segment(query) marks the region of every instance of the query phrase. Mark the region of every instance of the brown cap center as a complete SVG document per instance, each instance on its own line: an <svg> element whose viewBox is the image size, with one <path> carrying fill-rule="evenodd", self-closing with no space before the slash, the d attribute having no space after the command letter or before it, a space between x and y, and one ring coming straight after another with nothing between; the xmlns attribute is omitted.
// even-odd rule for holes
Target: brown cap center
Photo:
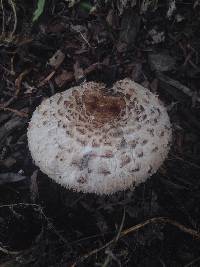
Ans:
<svg viewBox="0 0 200 267"><path fill-rule="evenodd" d="M122 110L125 108L126 104L122 96L118 94L116 95L103 94L103 92L102 92L96 91L98 92L86 92L83 96L83 102L85 106L86 111L89 115L93 116L95 121L103 123L106 123L115 119L118 118Z"/></svg>

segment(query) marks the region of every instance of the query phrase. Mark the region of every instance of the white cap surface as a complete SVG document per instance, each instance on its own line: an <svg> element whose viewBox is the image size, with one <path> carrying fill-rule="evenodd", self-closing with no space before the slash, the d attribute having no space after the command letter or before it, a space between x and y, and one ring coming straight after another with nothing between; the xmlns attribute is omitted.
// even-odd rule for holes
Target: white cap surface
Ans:
<svg viewBox="0 0 200 267"><path fill-rule="evenodd" d="M46 174L58 183L65 187L84 192L91 192L99 194L110 194L120 190L124 190L145 181L149 177L156 172L166 157L169 151L172 134L170 122L166 109L156 96L145 88L129 79L125 79L115 83L111 89L105 88L105 85L94 82L89 82L56 94L48 99L44 100L41 104L34 112L28 128L28 144L33 159L36 165Z"/></svg>

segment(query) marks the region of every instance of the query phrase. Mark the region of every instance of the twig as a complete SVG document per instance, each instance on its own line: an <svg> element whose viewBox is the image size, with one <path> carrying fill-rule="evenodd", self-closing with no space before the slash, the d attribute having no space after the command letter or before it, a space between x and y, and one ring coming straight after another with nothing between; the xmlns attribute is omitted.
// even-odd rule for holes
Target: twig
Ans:
<svg viewBox="0 0 200 267"><path fill-rule="evenodd" d="M122 220L120 226L120 228L119 229L116 237L115 239L116 243L120 237L120 235L121 235L124 224L126 212L125 213L125 209L124 208Z"/></svg>
<svg viewBox="0 0 200 267"><path fill-rule="evenodd" d="M197 231L187 227L183 225L178 222L165 217L154 217L156 218L149 219L144 222L133 226L121 232L119 238L121 238L127 235L127 234L136 232L148 225L154 223L166 224L170 224L176 227L180 230L198 239L200 239L200 233ZM101 251L106 248L112 244L116 241L116 237L110 241L106 243L106 244L99 248L95 249L84 255L78 260L71 265L71 267L75 267L77 264L82 262L88 258L89 257Z"/></svg>
<svg viewBox="0 0 200 267"><path fill-rule="evenodd" d="M4 7L3 0L1 0L1 4L2 14L2 31L1 36L3 37L5 33L5 16Z"/></svg>
<svg viewBox="0 0 200 267"><path fill-rule="evenodd" d="M0 208L6 208L4 207L11 208L19 206L29 207L30 206L42 209L42 207L36 204L32 203L27 203L19 202L21 203L6 204L4 204L0 205Z"/></svg>
<svg viewBox="0 0 200 267"><path fill-rule="evenodd" d="M183 162L198 169L200 169L200 165L197 165L197 164L184 159L176 155L175 156L168 159L166 160L178 160Z"/></svg>
<svg viewBox="0 0 200 267"><path fill-rule="evenodd" d="M198 71L200 70L198 66L193 62L191 58L193 56L191 55L195 53L195 55L197 64L198 63L198 59L196 58L198 58L197 54L198 54L194 48L189 44L188 43L187 48L191 51L188 55L187 52L187 50L181 42L179 42L179 46L183 52L183 53L185 57L185 61L183 65L184 66L186 66L188 62L194 69L196 69Z"/></svg>
<svg viewBox="0 0 200 267"><path fill-rule="evenodd" d="M79 32L80 34L83 39L90 48L92 47L88 41L81 32L80 30Z"/></svg>
<svg viewBox="0 0 200 267"><path fill-rule="evenodd" d="M76 32L79 33L82 38L85 42L90 48L92 47L86 38L81 31L82 30L79 30L74 27L71 28Z"/></svg>
<svg viewBox="0 0 200 267"><path fill-rule="evenodd" d="M14 66L14 56L12 56L11 59L11 70L10 71L11 75L15 76L13 75L15 75Z"/></svg>
<svg viewBox="0 0 200 267"><path fill-rule="evenodd" d="M11 71L2 65L0 63L0 68L6 72L7 73L11 75L13 75L12 72L13 71Z"/></svg>
<svg viewBox="0 0 200 267"><path fill-rule="evenodd" d="M5 103L0 105L0 107L1 109L6 108L17 98L21 89L21 84L24 77L25 76L33 69L30 68L28 69L27 69L21 73L20 74L17 78L16 77L15 84L16 88L14 96L13 96Z"/></svg>
<svg viewBox="0 0 200 267"><path fill-rule="evenodd" d="M1 252L8 255L17 255L22 251L10 251L4 248L0 247L0 252Z"/></svg>
<svg viewBox="0 0 200 267"><path fill-rule="evenodd" d="M16 89L15 96L18 96L19 93L21 88L21 84L23 79L32 69L33 68L29 68L25 70L21 73L20 74L16 79L15 82Z"/></svg>
<svg viewBox="0 0 200 267"><path fill-rule="evenodd" d="M63 73L59 74L61 75L56 76L55 80L56 84L60 87L64 85L66 81L67 82L72 82L75 78L75 77L74 73L66 71L66 74L65 74L65 70L63 70ZM85 69L83 71L83 76L85 76L89 74L99 68L102 64L98 62L91 65ZM46 78L45 78L40 82L38 86L40 87L45 85L46 83L50 81L56 72L54 69ZM64 76L66 75L66 77ZM63 75L63 79L62 77Z"/></svg>
<svg viewBox="0 0 200 267"><path fill-rule="evenodd" d="M170 224L178 228L182 231L193 236L194 237L198 239L200 239L200 233L197 231L193 229L187 227L183 225L178 222L165 217L156 217L151 219L150 219L146 221L145 222L134 226L130 228L123 231L120 237L122 237L128 234L128 233L136 231L149 224L156 223L166 224Z"/></svg>
<svg viewBox="0 0 200 267"><path fill-rule="evenodd" d="M5 207L9 208L20 207L18 206L27 207L35 207L39 213L45 220L47 224L48 229L52 231L63 243L68 245L68 241L57 231L53 224L50 220L45 214L42 207L40 205L32 203L16 203L12 204L8 204L0 205L0 208L5 208ZM8 254L8 252L13 255L14 255L14 253L18 254L23 251L18 251L20 252L11 251L11 252L3 248L2 247L2 251L0 247L0 251L4 252L4 253Z"/></svg>
<svg viewBox="0 0 200 267"><path fill-rule="evenodd" d="M115 238L115 242L114 240L113 245L116 243L117 243L118 239L119 239L124 225L125 218L126 212L125 214L125 210L124 208L122 220L117 234ZM106 258L102 267L104 267L108 266L108 265L110 261L110 253L109 253Z"/></svg>
<svg viewBox="0 0 200 267"><path fill-rule="evenodd" d="M193 266L193 264L198 263L196 262L200 261L200 257L199 257L195 259L189 263L184 266L185 267ZM196 266L197 266L197 265L196 264Z"/></svg>
<svg viewBox="0 0 200 267"><path fill-rule="evenodd" d="M14 22L13 29L10 35L10 40L12 38L16 30L17 26L17 16L15 4L13 0L9 0L9 3L13 11L14 17Z"/></svg>
<svg viewBox="0 0 200 267"><path fill-rule="evenodd" d="M26 117L27 119L28 115L28 114L24 112L18 111L18 110L6 107L1 107L0 105L0 109L5 111L9 111L16 114L21 117Z"/></svg>
<svg viewBox="0 0 200 267"><path fill-rule="evenodd" d="M38 85L40 87L44 85L51 80L51 78L55 75L56 71L55 70L53 71L49 74L48 75L48 76L41 81Z"/></svg>
<svg viewBox="0 0 200 267"><path fill-rule="evenodd" d="M157 78L163 82L164 82L172 86L181 91L188 96L193 98L194 96L196 101L200 102L200 97L196 96L195 92L192 92L190 88L180 83L180 82L173 79L159 72L156 73Z"/></svg>

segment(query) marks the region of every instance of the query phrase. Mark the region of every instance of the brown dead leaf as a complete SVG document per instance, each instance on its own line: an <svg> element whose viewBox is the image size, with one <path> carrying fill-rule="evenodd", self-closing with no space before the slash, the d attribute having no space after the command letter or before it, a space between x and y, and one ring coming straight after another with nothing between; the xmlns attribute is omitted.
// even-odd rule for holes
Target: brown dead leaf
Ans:
<svg viewBox="0 0 200 267"><path fill-rule="evenodd" d="M98 62L96 63L94 63L85 69L84 70L84 74L87 75L94 71L98 69L103 65Z"/></svg>
<svg viewBox="0 0 200 267"><path fill-rule="evenodd" d="M66 70L62 70L61 74L58 74L55 78L55 82L58 87L61 87L68 82L72 81L74 79L74 75L73 72L68 71Z"/></svg>
<svg viewBox="0 0 200 267"><path fill-rule="evenodd" d="M12 157L9 157L3 160L0 160L0 166L3 166L7 168L11 168L16 162L16 159Z"/></svg>
<svg viewBox="0 0 200 267"><path fill-rule="evenodd" d="M76 81L80 81L80 79L94 71L98 69L103 65L98 62L97 62L84 69L84 70L77 65L75 62L74 69L74 73L70 71L65 70L61 70L63 71L55 77L55 82L58 87L62 87L64 85L68 82L70 82L76 79Z"/></svg>
<svg viewBox="0 0 200 267"><path fill-rule="evenodd" d="M163 52L159 53L149 53L148 58L149 63L152 70L155 71L163 72L168 71L175 69L175 66L176 62L175 58L171 56L166 52Z"/></svg>

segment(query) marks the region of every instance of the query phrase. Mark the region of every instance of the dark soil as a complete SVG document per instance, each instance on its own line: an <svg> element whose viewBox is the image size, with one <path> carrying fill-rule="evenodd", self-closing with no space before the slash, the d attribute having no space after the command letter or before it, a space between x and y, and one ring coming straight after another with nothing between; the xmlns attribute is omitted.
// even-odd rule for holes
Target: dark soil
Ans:
<svg viewBox="0 0 200 267"><path fill-rule="evenodd" d="M31 266L35 267L102 266L120 266L124 267L141 266L166 267L200 266L200 120L200 96L199 92L200 76L200 2L196 0L177 0L175 11L169 14L169 3L174 1L151 1L149 6L143 1L82 1L69 9L67 1L50 0L46 1L45 10L37 22L32 23L32 16L36 6L35 1L11 1L3 0L1 4L0 17L2 34L0 38L0 159L0 267ZM173 144L168 158L158 172L149 180L132 191L121 192L110 196L100 196L72 192L60 187L39 171L32 161L27 145L26 129L33 111L43 99L85 81L96 80L109 84L128 76L157 94L168 108L173 127ZM139 226L135 229L128 229L135 225ZM105 246L110 240L114 241Z"/></svg>

